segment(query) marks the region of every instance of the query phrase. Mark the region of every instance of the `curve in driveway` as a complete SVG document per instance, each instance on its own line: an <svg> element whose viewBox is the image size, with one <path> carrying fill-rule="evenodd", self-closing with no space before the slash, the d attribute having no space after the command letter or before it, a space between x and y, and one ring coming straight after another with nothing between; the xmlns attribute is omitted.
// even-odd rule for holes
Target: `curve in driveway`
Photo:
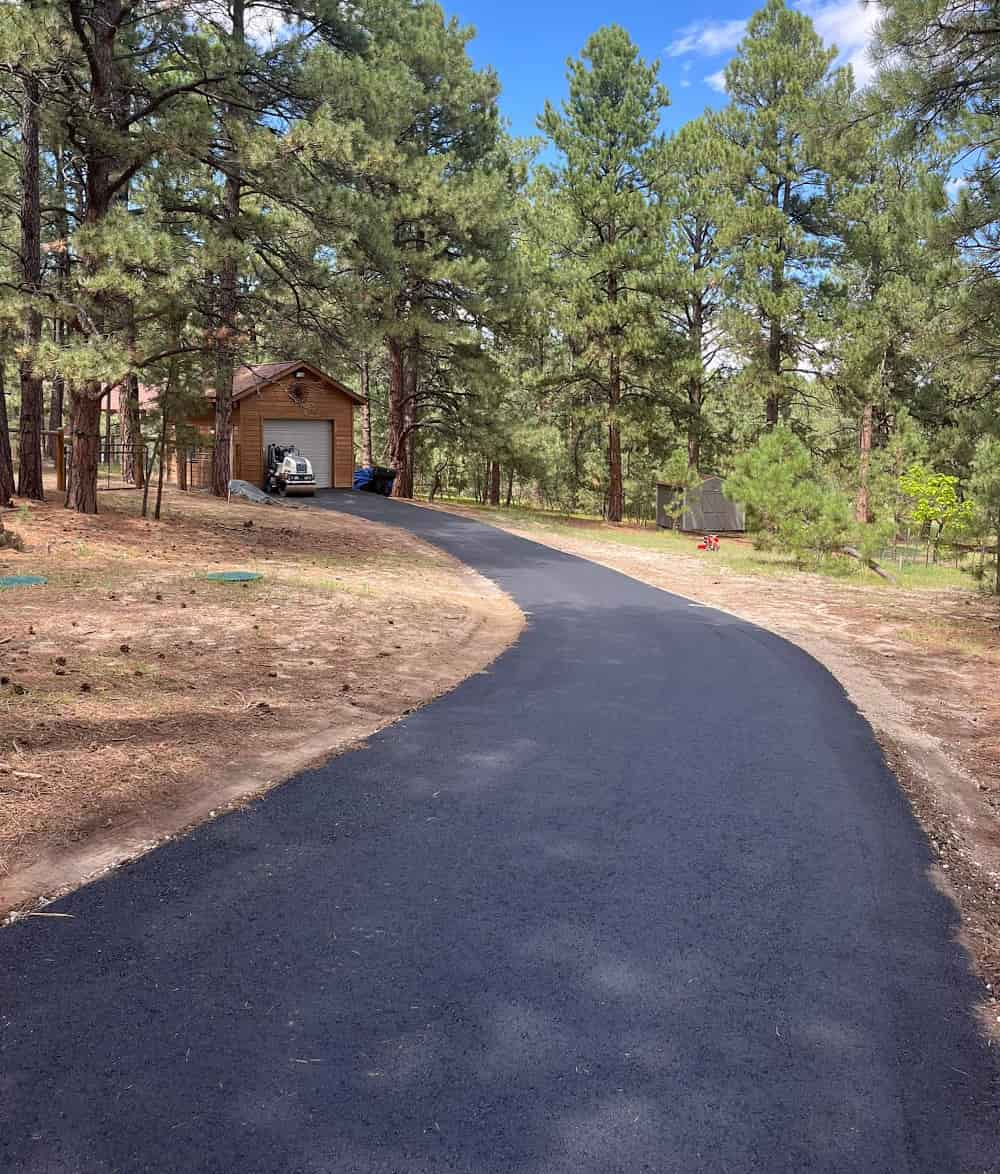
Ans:
<svg viewBox="0 0 1000 1174"><path fill-rule="evenodd" d="M530 616L528 631L490 670L336 760L50 907L68 918L30 918L0 933L3 1021L0 1042L0 1170L43 1173L131 1171L405 1174L694 1174L701 1172L949 1174L1000 1170L994 1063L973 1019L976 988L955 937L956 910L929 880L930 854L867 728L833 679L801 651L764 632L597 566L462 518L343 493L321 504L401 525L442 546L507 588Z"/></svg>

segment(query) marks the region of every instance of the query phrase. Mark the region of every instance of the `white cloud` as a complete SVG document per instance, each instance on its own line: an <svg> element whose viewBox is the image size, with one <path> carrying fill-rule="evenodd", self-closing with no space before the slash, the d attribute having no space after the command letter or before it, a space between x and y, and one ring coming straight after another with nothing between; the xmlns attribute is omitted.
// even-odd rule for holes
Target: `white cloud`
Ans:
<svg viewBox="0 0 1000 1174"><path fill-rule="evenodd" d="M878 4L864 4L857 0L803 0L795 6L811 17L818 33L828 45L836 45L839 51L837 64L851 64L856 83L861 86L866 85L873 77L875 70L870 53L870 47L881 13Z"/></svg>
<svg viewBox="0 0 1000 1174"><path fill-rule="evenodd" d="M966 176L956 176L947 181L945 188L947 194L950 200L957 201L961 193L968 185L969 182Z"/></svg>
<svg viewBox="0 0 1000 1174"><path fill-rule="evenodd" d="M746 20L735 20L723 21L703 20L690 24L680 31L677 38L668 45L665 51L668 56L673 57L694 54L705 56L714 56L734 50L745 33Z"/></svg>
<svg viewBox="0 0 1000 1174"><path fill-rule="evenodd" d="M686 77L680 79L679 84L681 88L689 88L692 84L690 80Z"/></svg>
<svg viewBox="0 0 1000 1174"><path fill-rule="evenodd" d="M713 89L721 93L726 94L725 70L721 69L705 77L705 82Z"/></svg>
<svg viewBox="0 0 1000 1174"><path fill-rule="evenodd" d="M287 19L281 9L270 0L247 0L245 7L245 34L249 42L260 50L266 50L286 38L294 28ZM206 21L222 33L230 33L232 26L231 12L228 3L221 0L194 0L186 5L187 14L196 20Z"/></svg>
<svg viewBox="0 0 1000 1174"><path fill-rule="evenodd" d="M873 78L874 68L870 54L870 47L881 12L878 3L866 3L861 0L797 0L795 6L812 19L818 33L828 45L836 45L838 49L837 65L852 65L857 84L865 85ZM716 57L730 54L738 45L745 32L746 22L739 20L703 20L685 26L664 50L669 57L689 56ZM722 90L721 71L710 75L704 80L715 89Z"/></svg>

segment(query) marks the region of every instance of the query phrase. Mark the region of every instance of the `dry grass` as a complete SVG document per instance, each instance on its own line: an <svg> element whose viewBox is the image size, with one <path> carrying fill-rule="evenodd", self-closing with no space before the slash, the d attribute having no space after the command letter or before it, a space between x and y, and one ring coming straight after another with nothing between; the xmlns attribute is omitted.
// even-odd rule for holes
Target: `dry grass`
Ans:
<svg viewBox="0 0 1000 1174"><path fill-rule="evenodd" d="M81 517L50 503L4 516L25 541L24 552L0 551L0 574L42 574L48 585L0 592L0 907L18 904L43 889L31 864L39 857L57 862L73 849L117 836L149 842L233 796L231 780L245 778L249 792L364 736L487 664L519 631L520 613L491 585L442 553L401 532L328 512L227 503L173 492L162 523L141 520L135 493L103 494L98 518ZM222 584L206 580L208 571L254 569L265 576L256 583Z"/></svg>

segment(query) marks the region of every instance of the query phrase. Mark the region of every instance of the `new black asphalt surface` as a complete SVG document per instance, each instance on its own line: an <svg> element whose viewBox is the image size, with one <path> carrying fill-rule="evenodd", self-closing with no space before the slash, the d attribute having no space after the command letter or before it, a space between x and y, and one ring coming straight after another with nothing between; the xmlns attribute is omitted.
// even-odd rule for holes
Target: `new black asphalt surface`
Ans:
<svg viewBox="0 0 1000 1174"><path fill-rule="evenodd" d="M0 1171L273 1174L695 1174L699 1173L957 1174L1000 1171L995 1065L973 1019L978 990L955 938L956 910L928 879L929 851L868 730L833 679L803 652L756 628L594 565L467 520L361 495L329 494L321 504L398 524L442 546L495 580L530 614L528 631L488 670L349 753L57 903L70 918L28 918L0 932Z"/></svg>

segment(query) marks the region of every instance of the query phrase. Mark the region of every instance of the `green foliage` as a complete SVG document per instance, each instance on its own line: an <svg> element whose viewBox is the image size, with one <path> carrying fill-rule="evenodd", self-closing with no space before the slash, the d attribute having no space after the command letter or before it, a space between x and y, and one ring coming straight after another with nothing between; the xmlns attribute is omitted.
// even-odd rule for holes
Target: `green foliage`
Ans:
<svg viewBox="0 0 1000 1174"><path fill-rule="evenodd" d="M724 482L726 497L746 505L748 526L761 549L774 549L793 554L799 563L827 555L853 543L857 535L853 524L849 499L816 473L811 455L802 441L786 428L779 427L766 435L750 450L736 459L734 471Z"/></svg>
<svg viewBox="0 0 1000 1174"><path fill-rule="evenodd" d="M362 366L368 378L376 461L414 454L421 488L482 498L500 468L501 500L635 519L651 516L657 479L681 482L712 471L742 487L761 541L813 560L845 543L874 555L894 527L925 527L932 546L967 533L986 546L999 525L995 487L1000 305L1000 185L996 130L1000 113L992 14L968 0L886 0L881 34L885 67L876 90L857 91L801 5L769 0L753 15L726 75L729 102L664 135L667 88L623 27L600 28L568 64L568 97L538 119L551 151L533 165L538 142L511 142L499 111L500 78L469 59L470 30L429 0L281 3L278 36L261 29L264 4L249 4L248 36L233 26L234 8L138 1L116 22L114 0L71 5L6 4L0 43L0 356L8 417L18 414L20 362L46 378L51 405L57 380L95 407L113 387L155 384L161 392L141 423L150 438L166 423L180 446L199 439L185 423L230 360L259 362L300 354L355 385ZM29 78L40 79L42 287L22 277L22 125ZM23 325L33 310L45 317L42 343L23 341ZM946 194L962 151L970 180L960 196ZM98 78L90 47L108 37L107 76Z"/></svg>
<svg viewBox="0 0 1000 1174"><path fill-rule="evenodd" d="M803 391L802 367L816 334L811 315L823 250L824 190L828 155L825 137L831 124L842 118L850 97L850 77L830 71L836 53L824 46L807 15L787 7L782 0L769 0L748 22L746 35L724 75L731 103L718 117L717 126L732 148L728 175L738 199L721 235L732 252L732 299L726 309L728 333L742 361L741 379L766 399L766 422L772 427Z"/></svg>
<svg viewBox="0 0 1000 1174"><path fill-rule="evenodd" d="M958 477L936 473L919 464L912 464L899 479L900 489L911 502L910 517L916 524L930 528L935 554L945 530L957 535L972 522L974 515L974 506L971 500L962 500L958 495Z"/></svg>
<svg viewBox="0 0 1000 1174"><path fill-rule="evenodd" d="M1000 596L1000 438L988 435L981 438L976 446L969 485L969 489L980 517L981 532L985 536L990 536L995 544L995 556L993 582L993 591Z"/></svg>
<svg viewBox="0 0 1000 1174"><path fill-rule="evenodd" d="M601 405L608 452L607 513L619 521L624 507L620 431L642 397L645 366L659 342L656 318L658 277L663 260L656 208L650 198L662 140L658 130L660 115L670 98L658 78L659 62L644 62L625 30L613 25L599 30L585 43L580 60L568 62L569 96L560 113L548 102L539 124L561 156L558 167L542 170L534 219L537 261L555 298L552 326L568 343L567 361L552 373L550 382L589 403Z"/></svg>

